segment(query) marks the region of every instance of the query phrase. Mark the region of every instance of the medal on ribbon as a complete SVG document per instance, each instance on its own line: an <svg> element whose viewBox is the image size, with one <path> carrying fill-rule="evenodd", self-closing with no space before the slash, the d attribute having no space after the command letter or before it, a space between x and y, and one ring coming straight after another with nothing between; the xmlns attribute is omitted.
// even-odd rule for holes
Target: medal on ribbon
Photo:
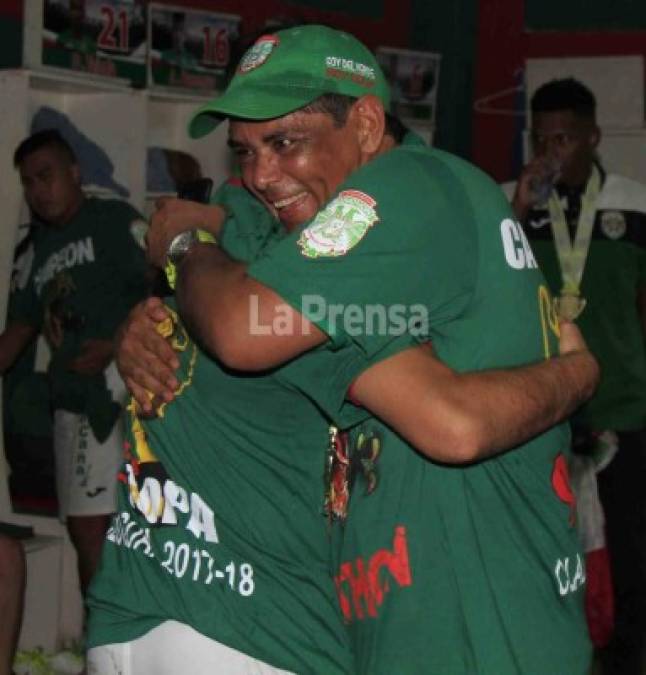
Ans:
<svg viewBox="0 0 646 675"><path fill-rule="evenodd" d="M562 292L559 297L554 299L554 306L556 314L560 320L571 322L578 318L584 309L586 304L586 299L577 294Z"/></svg>
<svg viewBox="0 0 646 675"><path fill-rule="evenodd" d="M562 320L573 321L580 316L586 305L586 300L580 295L580 286L592 236L597 198L601 188L601 176L597 167L594 165L583 195L580 214L573 240L569 234L566 216L557 193L553 190L548 202L553 237L562 277L562 289L559 297L555 299L554 306L557 316Z"/></svg>

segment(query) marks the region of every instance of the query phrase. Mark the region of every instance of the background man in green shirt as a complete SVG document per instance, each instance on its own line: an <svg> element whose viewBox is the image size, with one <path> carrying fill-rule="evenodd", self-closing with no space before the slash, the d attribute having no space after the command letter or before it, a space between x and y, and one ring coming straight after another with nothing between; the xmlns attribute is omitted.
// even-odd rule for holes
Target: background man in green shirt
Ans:
<svg viewBox="0 0 646 675"><path fill-rule="evenodd" d="M14 153L14 163L20 174L26 201L34 217L44 222L34 243L34 257L26 286L12 296L12 316L0 338L0 373L4 373L41 331L46 337L52 352L48 373L54 420L54 443L59 510L77 552L81 587L84 593L97 564L110 515L114 509L114 477L119 462L121 441L120 430L116 423L124 390L113 363L113 337L117 327L132 306L147 294L147 268L143 253L131 234L131 223L141 217L134 208L122 201L86 198L81 187L80 169L71 148L57 130L46 130L34 134L20 144Z"/></svg>

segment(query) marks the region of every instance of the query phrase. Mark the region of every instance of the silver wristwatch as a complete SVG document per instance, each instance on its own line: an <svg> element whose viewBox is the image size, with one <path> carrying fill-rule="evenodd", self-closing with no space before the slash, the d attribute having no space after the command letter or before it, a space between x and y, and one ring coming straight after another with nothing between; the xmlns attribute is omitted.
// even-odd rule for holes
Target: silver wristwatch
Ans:
<svg viewBox="0 0 646 675"><path fill-rule="evenodd" d="M174 265L178 266L181 262L188 251L192 246L200 241L197 230L193 229L179 233L171 240L166 253L167 261Z"/></svg>

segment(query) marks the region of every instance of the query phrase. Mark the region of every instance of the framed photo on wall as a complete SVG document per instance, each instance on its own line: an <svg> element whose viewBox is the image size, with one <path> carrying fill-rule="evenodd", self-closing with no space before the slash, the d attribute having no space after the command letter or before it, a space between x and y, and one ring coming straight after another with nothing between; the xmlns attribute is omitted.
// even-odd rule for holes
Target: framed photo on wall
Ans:
<svg viewBox="0 0 646 675"><path fill-rule="evenodd" d="M237 39L239 32L240 16L150 3L149 10L148 78L150 86L177 89L201 90L205 92L221 89L225 82L231 56L231 44Z"/></svg>
<svg viewBox="0 0 646 675"><path fill-rule="evenodd" d="M436 53L399 49L387 47L379 47L376 52L377 58L391 86L393 106L393 112L400 117L406 119L416 119L434 125L435 121L437 91L439 80L441 55Z"/></svg>
<svg viewBox="0 0 646 675"><path fill-rule="evenodd" d="M25 65L32 67L50 67L101 78L119 79L141 85L145 84L146 28L146 4L144 0L43 0L25 3L25 25L24 58Z"/></svg>

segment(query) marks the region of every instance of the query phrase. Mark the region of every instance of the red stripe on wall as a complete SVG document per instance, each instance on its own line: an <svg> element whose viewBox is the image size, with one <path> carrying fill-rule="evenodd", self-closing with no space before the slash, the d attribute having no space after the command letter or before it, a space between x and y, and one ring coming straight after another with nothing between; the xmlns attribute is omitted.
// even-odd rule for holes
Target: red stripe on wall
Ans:
<svg viewBox="0 0 646 675"><path fill-rule="evenodd" d="M286 0L265 0L261 3L256 0L220 0L216 3L211 0L191 0L190 7L235 14L242 16L242 34L253 34L261 30L267 19L279 20L285 18L311 23L323 23L354 34L373 49L380 45L399 47L407 47L409 42L412 0L384 0L384 16L379 19L372 19L364 17L352 16L350 12L329 12L292 5ZM177 6L190 5L176 0L161 0L162 3Z"/></svg>
<svg viewBox="0 0 646 675"><path fill-rule="evenodd" d="M4 17L21 20L23 13L23 0L2 0L0 10L0 17Z"/></svg>

